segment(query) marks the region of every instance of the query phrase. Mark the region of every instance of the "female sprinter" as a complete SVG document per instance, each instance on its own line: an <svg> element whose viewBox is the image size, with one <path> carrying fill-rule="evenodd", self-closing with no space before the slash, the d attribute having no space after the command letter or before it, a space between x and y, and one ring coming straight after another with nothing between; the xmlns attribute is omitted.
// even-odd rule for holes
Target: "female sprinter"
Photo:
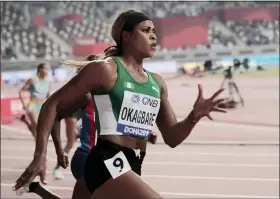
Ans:
<svg viewBox="0 0 280 199"><path fill-rule="evenodd" d="M73 175L77 181L74 188L73 195L73 199L86 198L91 199L92 197L84 183L83 176L84 171L84 167L88 153L90 152L91 148L95 146L96 142L96 130L94 120L94 107L90 98L84 97L83 101L79 102L83 107L74 113L71 117L77 121L82 118L82 123L81 127L80 138L81 145L77 148L72 158L71 165L71 170ZM56 119L54 123L53 128L51 133L55 147L58 160L58 165L64 168L68 167L68 156L61 147L60 130L60 124L61 118L57 115ZM39 184L39 182L32 182L29 186L29 193L34 193L40 196L44 199L56 199L61 198ZM153 131L149 136L148 141L155 145L157 137ZM86 60L89 61L100 59L102 59L102 56L93 55L89 55ZM79 62L77 62L75 66L79 68ZM143 162L144 157L143 155L142 160Z"/></svg>
<svg viewBox="0 0 280 199"><path fill-rule="evenodd" d="M139 177L140 173L141 157L145 152L147 137L156 123L166 144L173 148L177 146L187 138L198 121L205 116L211 119L210 112L226 112L215 107L224 99L216 99L223 89L218 90L210 99L203 99L202 85L198 86L199 94L191 112L183 121L178 122L168 100L167 86L160 75L143 70L143 59L151 57L155 54L156 41L155 28L150 18L141 12L130 10L119 15L112 27L112 37L118 45L105 51L106 59L92 62L83 67L77 76L56 92L45 102L45 106L40 113L37 131L38 135L35 150L34 158L29 166L16 182L15 190L27 185L38 175L44 180L45 175L47 143L57 112L65 111L76 103L86 94L90 91L95 108L95 119L97 131L99 135L96 146L92 148L87 158L84 173L84 179L88 189L96 199L119 198L126 199L137 198L160 198L162 197Z"/></svg>
<svg viewBox="0 0 280 199"><path fill-rule="evenodd" d="M50 83L48 79L48 73L50 66L46 63L40 63L37 67L37 75L27 80L22 88L20 89L19 94L19 98L21 101L24 109L29 119L29 122L27 119L23 114L20 119L20 120L26 124L29 130L32 134L35 139L36 137L37 119L42 105L49 96L50 94ZM23 97L23 93L25 92L29 92L30 96L30 100L28 104L25 103Z"/></svg>

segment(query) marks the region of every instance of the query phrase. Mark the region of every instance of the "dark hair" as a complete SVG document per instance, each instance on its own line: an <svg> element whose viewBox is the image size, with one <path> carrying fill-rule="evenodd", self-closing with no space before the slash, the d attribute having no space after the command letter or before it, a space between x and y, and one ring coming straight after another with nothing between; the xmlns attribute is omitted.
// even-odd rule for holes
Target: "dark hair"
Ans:
<svg viewBox="0 0 280 199"><path fill-rule="evenodd" d="M37 67L37 76L39 74L40 70L44 68L45 64L46 63L40 63Z"/></svg>
<svg viewBox="0 0 280 199"><path fill-rule="evenodd" d="M140 23L147 20L151 20L148 16L143 13L139 11L133 10L127 10L129 11L122 12L116 19L112 26L111 32L111 36L115 42L117 46L111 46L104 51L106 57L114 56L118 56L122 54L122 33L123 31L132 32L135 26Z"/></svg>
<svg viewBox="0 0 280 199"><path fill-rule="evenodd" d="M112 39L116 42L116 46L112 46L104 50L105 56L101 56L97 55L98 57L97 59L102 59L112 56L118 56L122 54L122 43L121 45L122 37L122 33L123 31L132 32L135 26L140 23L147 20L151 20L148 16L143 13L139 11L133 10L129 10L120 14L115 21L112 26L111 33ZM60 62L64 65L62 66L80 68L96 60L94 56L90 54L87 58L87 61L81 61L67 60ZM88 60L90 59L94 59L92 61Z"/></svg>
<svg viewBox="0 0 280 199"><path fill-rule="evenodd" d="M92 55L88 55L86 59L86 61L93 61L96 60L101 59L104 57L102 55L98 55L90 54ZM76 73L77 73L83 68L81 67L77 69Z"/></svg>
<svg viewBox="0 0 280 199"><path fill-rule="evenodd" d="M103 58L102 57L101 55L97 55L91 54L92 55L88 55L86 59L86 61L91 61L99 59Z"/></svg>

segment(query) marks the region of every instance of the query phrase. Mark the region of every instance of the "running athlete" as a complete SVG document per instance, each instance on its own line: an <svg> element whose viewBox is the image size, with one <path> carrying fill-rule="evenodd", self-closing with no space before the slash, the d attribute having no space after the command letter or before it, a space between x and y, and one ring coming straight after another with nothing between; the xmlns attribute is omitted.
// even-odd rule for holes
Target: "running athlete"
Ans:
<svg viewBox="0 0 280 199"><path fill-rule="evenodd" d="M94 120L94 108L91 100L86 98L80 103L85 105L76 112L69 118L73 118L77 121L82 120L80 131L80 138L81 144L76 150L72 158L71 165L71 170L73 175L77 181L74 188L73 195L73 199L86 198L92 199L92 196L88 191L83 180L83 175L85 162L88 154L90 152L91 148L95 146L96 142L96 130ZM68 167L68 156L61 147L60 132L60 122L62 119L58 115L54 123L53 128L51 133L55 147L58 160L58 165L64 168ZM42 186L37 182L32 182L29 186L29 191L36 194L40 196L44 199L55 199L59 197L47 189ZM157 136L153 131L150 135L148 140L153 144L155 144ZM103 58L102 57L94 55L89 55L86 60L90 61L95 60Z"/></svg>
<svg viewBox="0 0 280 199"><path fill-rule="evenodd" d="M117 198L127 199L134 198L160 198L162 197L141 179L141 159L145 153L148 136L156 123L166 144L173 148L177 146L187 138L198 121L205 116L212 120L209 112L226 112L216 106L225 99L216 99L223 89L217 90L210 99L203 99L202 85L198 85L199 94L191 112L183 121L178 122L168 100L167 86L161 76L143 69L143 59L152 57L155 53L156 45L156 39L155 28L151 19L146 15L138 11L130 10L119 15L112 27L112 37L118 45L105 50L106 59L86 64L76 76L48 99L40 114L38 125L38 136L33 160L29 166L16 182L15 191L28 184L38 175L44 180L45 175L47 143L57 112L61 114L66 114L76 107L76 103L85 95L90 92L95 108L95 120L98 136L97 145L93 147L88 155L84 171L84 180L88 189L96 199Z"/></svg>
<svg viewBox="0 0 280 199"><path fill-rule="evenodd" d="M19 98L22 103L24 111L25 110L29 120L23 115L21 116L20 120L26 124L29 130L32 134L35 139L36 137L37 119L42 105L49 96L50 94L50 83L48 79L48 73L50 66L46 63L40 63L37 67L37 73L34 77L27 80L22 88L20 89L19 94ZM30 96L30 99L28 104L27 105L24 101L24 92L29 92Z"/></svg>
<svg viewBox="0 0 280 199"><path fill-rule="evenodd" d="M37 66L37 75L32 78L27 80L25 84L19 92L19 97L22 103L23 107L27 114L29 122L25 115L20 116L20 120L26 124L28 128L31 132L34 138L36 138L37 119L42 105L47 98L49 97L50 93L50 84L48 78L48 72L50 68L48 64L42 63ZM73 147L77 137L76 130L76 123L75 119L71 117L65 118L66 127L67 143L64 149L64 151L68 154ZM59 166L57 165L54 170L53 173L56 179L62 179L63 177L59 170ZM26 105L23 98L23 92L30 92L30 102Z"/></svg>

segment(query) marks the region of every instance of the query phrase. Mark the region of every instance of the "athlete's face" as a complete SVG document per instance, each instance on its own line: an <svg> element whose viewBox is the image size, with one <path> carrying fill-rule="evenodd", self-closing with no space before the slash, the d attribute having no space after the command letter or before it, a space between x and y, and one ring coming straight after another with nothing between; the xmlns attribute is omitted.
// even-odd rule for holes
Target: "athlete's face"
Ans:
<svg viewBox="0 0 280 199"><path fill-rule="evenodd" d="M144 21L135 26L133 31L129 39L129 43L137 53L141 54L144 58L146 58L154 56L156 48L157 36L156 38L155 28L153 22L149 20L145 21Z"/></svg>
<svg viewBox="0 0 280 199"><path fill-rule="evenodd" d="M40 70L40 72L41 76L46 77L47 76L50 69L50 66L47 64L45 64Z"/></svg>

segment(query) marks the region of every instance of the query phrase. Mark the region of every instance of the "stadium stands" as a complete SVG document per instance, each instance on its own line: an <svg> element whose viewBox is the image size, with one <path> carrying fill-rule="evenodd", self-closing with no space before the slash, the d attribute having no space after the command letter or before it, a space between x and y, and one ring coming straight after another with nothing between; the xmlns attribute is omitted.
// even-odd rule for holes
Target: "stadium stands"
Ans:
<svg viewBox="0 0 280 199"><path fill-rule="evenodd" d="M45 33L39 29L31 25L27 18L22 11L21 7L17 4L14 4L10 2L1 2L1 8L4 10L1 13L1 40L8 44L8 48L3 49L7 53L2 53L2 47L1 50L1 54L2 58L12 58L17 56L12 56L11 48L17 49L21 52L28 58L32 60L39 58L49 59L67 56L67 53Z"/></svg>
<svg viewBox="0 0 280 199"><path fill-rule="evenodd" d="M28 29L16 28L16 26L10 25L6 26L2 26L2 38L7 41L10 45L15 46L15 47L20 49L21 52L25 54L28 58L32 60L32 59L41 58L48 59L60 57L67 54L67 53L62 50L60 46L59 46L54 42L43 32L34 27L29 27Z"/></svg>
<svg viewBox="0 0 280 199"><path fill-rule="evenodd" d="M88 37L94 38L95 43L99 43L101 42L108 43L111 41L108 33L108 24L103 22L99 17L97 13L96 14L95 2L59 2L60 6L65 7L68 14L76 15L82 17L81 21L68 20L67 18L51 21L48 22L47 27L54 32L58 34L61 38L70 43L73 42L73 38L75 41L75 38Z"/></svg>
<svg viewBox="0 0 280 199"><path fill-rule="evenodd" d="M112 43L109 33L109 25L119 12L128 9L135 9L144 11L156 21L164 18L188 16L198 18L208 13L206 17L207 21L204 20L199 26L206 26L205 30L200 29L197 31L207 31L197 35L205 35L205 39L201 42L194 43L190 44L182 42L181 46L176 45L171 47L165 45L161 38L165 35L159 35L159 42L158 51L165 52L169 50L181 51L187 48L195 48L199 49L214 48L229 48L233 46L244 45L263 45L274 44L279 41L279 10L278 13L278 18L272 17L271 20L247 20L248 16L244 16L244 19L238 19L230 18L231 15L227 13L229 9L242 7L247 8L258 8L261 6L268 8L278 6L279 9L279 4L266 2L130 2L126 3L110 2L58 2L55 4L50 4L38 3L34 9L35 4L27 4L11 2L1 2L1 42L5 44L1 46L1 59L18 59L17 53L21 53L28 59L34 60L38 58L49 59L64 57L69 55L68 51L58 42L57 39L63 41L71 47L80 39L89 39L91 43ZM32 24L32 13L35 9L37 13L45 13L45 28L56 35L56 39L41 28L37 27ZM56 7L63 11L64 15L57 17L50 17L54 7ZM169 31L166 35L175 34L179 31L172 33L173 27L168 26ZM186 29L190 29L190 27L184 28L182 24L176 28L180 28L187 33ZM277 13L273 15L277 16ZM196 27L194 23L193 27Z"/></svg>
<svg viewBox="0 0 280 199"><path fill-rule="evenodd" d="M245 43L248 45L265 45L279 41L279 20L275 20L275 21L268 22L264 21L239 21L241 22L235 21L227 21L226 23L226 27L228 28L236 35Z"/></svg>

